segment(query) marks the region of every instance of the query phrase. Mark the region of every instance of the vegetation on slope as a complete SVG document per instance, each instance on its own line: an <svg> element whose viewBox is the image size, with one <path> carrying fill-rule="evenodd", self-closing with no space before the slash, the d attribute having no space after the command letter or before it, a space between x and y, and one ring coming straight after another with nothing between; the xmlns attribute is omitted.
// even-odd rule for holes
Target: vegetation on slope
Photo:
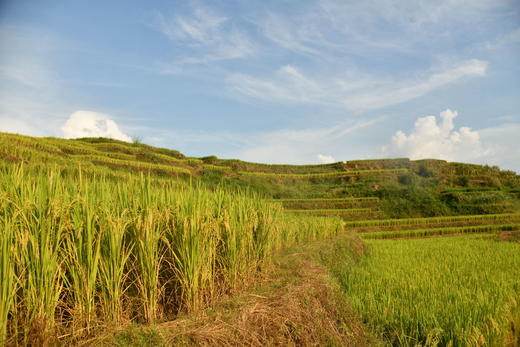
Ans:
<svg viewBox="0 0 520 347"><path fill-rule="evenodd" d="M520 209L520 177L511 171L502 171L495 167L446 162L441 160L427 160L411 161L405 158L373 160L360 160L321 165L274 165L250 163L237 160L220 159L216 157L192 158L187 157L177 151L149 146L139 142L129 143L111 139L95 138L68 140L53 138L38 138L0 133L0 163L7 164L23 162L28 165L43 165L54 164L61 167L74 168L80 165L85 170L92 171L110 169L112 176L129 172L144 172L156 176L186 180L195 177L209 187L221 184L231 187L246 187L266 198L337 199L371 197L379 199L380 218L426 217L448 215L498 213L511 212ZM322 209L368 207L347 205L341 207L334 201L322 201L316 208ZM288 207L295 209L301 208L296 206Z"/></svg>
<svg viewBox="0 0 520 347"><path fill-rule="evenodd" d="M198 312L254 280L258 271L267 269L273 254L290 245L340 234L345 224L335 215L347 220L347 229L370 232L367 237L410 237L472 232L502 232L500 239L517 240L520 176L492 167L432 160L411 161L407 159L361 160L321 165L266 165L212 157L190 158L172 150L102 138L77 139L37 138L0 133L0 223L5 231L0 236L0 281L0 336L8 343L72 343L97 334L108 326L169 321L186 312ZM333 250L323 251L322 260L337 271L350 271L358 262L357 242L338 243L337 239L329 242ZM278 326L287 343L327 341L317 333L301 322L302 314L292 324ZM444 334L432 333L428 340L418 337L413 341L442 341ZM251 335L226 335L230 340L256 338ZM486 333L454 336L489 338ZM257 345L274 341L264 335ZM335 341L343 341L344 336L333 333ZM231 329L242 329L236 321ZM395 336L385 337L397 344ZM312 297L305 296L305 301L314 302ZM310 217L318 213L329 217ZM428 244L420 245L429 253Z"/></svg>
<svg viewBox="0 0 520 347"><path fill-rule="evenodd" d="M100 326L121 324L128 321L153 322L171 319L178 313L199 310L245 283L269 261L272 252L295 243L335 235L344 229L340 219L320 218L299 218L286 215L280 206L259 198L250 192L230 192L216 187L212 192L198 185L155 179L151 176L128 174L120 180L100 173L86 173L82 170L39 167L25 167L21 163L0 168L1 224L5 229L0 235L1 258L0 275L1 290L0 325L1 338L9 343L48 343L59 336L70 338L87 335Z"/></svg>
<svg viewBox="0 0 520 347"><path fill-rule="evenodd" d="M502 243L488 239L465 237L403 240L392 241L384 240L366 240L366 257L362 258L358 266L344 266L341 259L350 257L338 252L337 257L330 265L338 277L350 301L372 330L380 335L387 343L398 346L448 346L514 346L520 343L518 332L520 327L520 244Z"/></svg>
<svg viewBox="0 0 520 347"><path fill-rule="evenodd" d="M349 346L356 347L380 345L378 340L367 330L344 296L337 281L324 266L323 261L331 256L333 249L340 245L346 254L350 254L357 259L363 251L361 240L354 233L346 233L337 238L315 241L289 248L284 250L273 258L273 266L267 271L261 274L252 286L232 297L226 298L212 307L165 323L149 326L135 326L118 333L96 338L88 345L99 346L143 347L170 346L339 346Z"/></svg>

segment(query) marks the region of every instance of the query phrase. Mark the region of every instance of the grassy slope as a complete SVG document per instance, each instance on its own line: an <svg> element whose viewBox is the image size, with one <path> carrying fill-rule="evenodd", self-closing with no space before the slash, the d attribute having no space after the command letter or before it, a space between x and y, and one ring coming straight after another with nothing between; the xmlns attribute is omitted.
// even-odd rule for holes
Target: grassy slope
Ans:
<svg viewBox="0 0 520 347"><path fill-rule="evenodd" d="M378 218L429 217L433 216L513 212L520 209L520 177L513 172L500 170L494 167L457 163L450 163L440 160L427 160L411 161L407 159L362 160L320 165L267 165L213 157L189 158L174 150L158 148L139 143L127 143L111 139L95 138L72 140L53 138L36 138L0 133L0 165L22 162L32 165L52 164L72 168L79 166L92 172L109 168L114 176L123 176L127 172L149 172L155 176L187 180L194 177L211 187L223 182L230 187L247 187L266 197L277 198L324 198L375 197L380 199L376 210ZM337 202L321 201L319 209L367 207L350 205L338 206ZM303 209L300 204L289 208Z"/></svg>
<svg viewBox="0 0 520 347"><path fill-rule="evenodd" d="M102 172L116 179L125 179L129 172L148 172L158 180L169 181L173 179L182 181L195 180L212 189L218 184L234 191L246 187L267 198L286 198L279 201L284 207L302 210L372 208L375 212L361 217L351 214L344 215L345 219L422 217L516 212L520 210L520 177L512 172L492 167L432 160L411 161L406 159L367 160L345 162L323 165L269 165L219 159L215 157L189 158L176 151L157 148L138 143L131 144L109 139L89 139L67 140L52 138L34 138L0 133L0 167L22 162L27 166L55 165L65 170L74 170L79 166L90 174ZM222 325L216 326L206 319L188 324L187 333L180 335L181 340L188 335L203 345L206 337L213 338L203 331L207 324L219 334ZM130 339L143 337L145 341L156 341L173 332L143 330L136 328L139 333L125 332ZM245 338L237 332L241 323L236 321L236 306L230 304L233 308L227 313L232 332L223 333L232 340ZM301 338L299 323L295 326L277 326L276 329L290 329L284 335L288 340ZM352 244L349 240L348 245L338 246L346 254L352 254ZM342 259L324 251L323 261ZM317 334L323 337L330 336L330 330L325 329ZM369 197L369 201L353 202L352 198ZM353 266L352 258L348 255L345 267ZM290 281L291 276L286 272L281 278ZM301 273L304 282L310 278ZM283 291L273 296L281 297ZM284 287L286 283L273 285ZM340 342L343 337L336 335ZM223 312L218 309L217 316Z"/></svg>
<svg viewBox="0 0 520 347"><path fill-rule="evenodd" d="M113 163L108 155L92 154L85 158L85 152L106 150L104 142L90 140L78 146L75 142L53 139L38 139L6 135L0 148L6 161L0 167L0 225L4 226L0 238L0 336L1 344L55 344L61 342L74 344L110 325L123 325L130 322L159 322L171 319L180 313L198 311L253 280L255 273L269 265L272 253L290 245L337 234L343 230L341 219L302 218L286 215L279 205L260 198L252 192L215 186L211 190L197 182L182 182L182 177L165 165L148 164L137 159L144 155L140 148L134 158L116 159L124 166L100 165L96 163ZM136 151L131 145L112 142L111 147L118 156ZM174 174L180 181L166 178L164 172ZM198 177L195 172L185 170L190 177ZM143 169L147 175L135 174ZM192 159L179 159L186 163Z"/></svg>

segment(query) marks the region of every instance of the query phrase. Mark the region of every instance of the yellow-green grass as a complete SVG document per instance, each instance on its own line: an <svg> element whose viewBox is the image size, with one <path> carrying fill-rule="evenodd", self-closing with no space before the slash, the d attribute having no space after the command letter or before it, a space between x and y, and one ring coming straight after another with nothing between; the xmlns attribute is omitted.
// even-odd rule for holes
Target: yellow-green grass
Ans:
<svg viewBox="0 0 520 347"><path fill-rule="evenodd" d="M160 153L156 153L151 150L147 151L128 143L83 143L79 141L50 138L41 139L9 134L0 134L0 158L7 162L23 162L33 165L54 163L61 166L72 165L85 165L89 163L114 168L139 171L152 170L160 174L169 175L190 174L193 166L202 167L202 161L195 159L180 159Z"/></svg>
<svg viewBox="0 0 520 347"><path fill-rule="evenodd" d="M418 218L383 219L375 220L362 220L346 222L346 228L377 228L381 230L389 230L397 228L401 228L417 226L428 226L445 225L457 223L470 224L495 223L508 222L515 222L520 221L520 213L507 213L503 214L471 215L434 217Z"/></svg>
<svg viewBox="0 0 520 347"><path fill-rule="evenodd" d="M408 169L378 169L376 170L358 170L340 171L317 173L288 174L280 173L261 172L239 171L238 174L246 176L257 176L261 177L282 178L299 178L303 179L316 178L333 177L356 176L364 176L379 175L390 174L405 173L409 171Z"/></svg>
<svg viewBox="0 0 520 347"><path fill-rule="evenodd" d="M275 199L273 200L281 203L284 208L291 210L310 210L333 209L365 208L372 207L376 207L380 202L378 198L369 197L367 198L339 198L317 199Z"/></svg>
<svg viewBox="0 0 520 347"><path fill-rule="evenodd" d="M495 233L503 231L513 231L520 230L520 224L502 224L498 225L494 224L495 225L484 225L466 226L456 227L434 228L388 231L381 231L361 233L362 237L365 239L377 239L400 238L407 238L420 237L435 236L457 234L480 233Z"/></svg>
<svg viewBox="0 0 520 347"><path fill-rule="evenodd" d="M375 201L376 203L380 199L376 197L346 197L344 198L293 198L275 199L272 200L275 201L285 203L303 203L310 202L308 203L330 202L347 202L370 201Z"/></svg>
<svg viewBox="0 0 520 347"><path fill-rule="evenodd" d="M366 255L356 267L341 267L342 259L335 259L333 266L351 303L371 329L381 336L390 344L397 346L514 346L520 343L520 251L520 243L499 242L480 236L462 236L462 237L392 240L366 240Z"/></svg>
<svg viewBox="0 0 520 347"><path fill-rule="evenodd" d="M451 193L474 193L485 192L494 191L498 191L502 190L498 187L458 187L454 188L449 188L442 191L441 192L442 194Z"/></svg>
<svg viewBox="0 0 520 347"><path fill-rule="evenodd" d="M286 211L296 214L313 214L334 215L348 214L359 213L363 213L372 212L374 211L370 208L354 208L350 209L286 209Z"/></svg>
<svg viewBox="0 0 520 347"><path fill-rule="evenodd" d="M269 263L270 255L277 250L295 243L336 235L344 229L340 218L296 217L285 213L281 206L262 199L248 191L229 191L216 187L210 191L196 184L186 184L130 172L113 176L111 171L101 168L85 170L12 164L0 166L0 223L4 231L0 234L0 341L13 344L55 344L59 335L69 344L96 331L101 327L129 322L153 322L172 318L178 313L200 309L244 284Z"/></svg>
<svg viewBox="0 0 520 347"><path fill-rule="evenodd" d="M238 159L222 159L211 156L207 157L201 158L204 162L218 166L231 168L237 171L256 172L276 173L285 174L318 173L335 171L344 167L344 163L340 162L328 164L308 165L298 165L276 164L269 164L255 163L237 160Z"/></svg>

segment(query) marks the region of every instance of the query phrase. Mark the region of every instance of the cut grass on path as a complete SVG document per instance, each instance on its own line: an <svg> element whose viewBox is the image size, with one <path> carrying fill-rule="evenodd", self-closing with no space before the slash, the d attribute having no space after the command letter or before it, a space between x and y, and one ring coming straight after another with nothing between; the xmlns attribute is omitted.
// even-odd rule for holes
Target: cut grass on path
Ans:
<svg viewBox="0 0 520 347"><path fill-rule="evenodd" d="M247 288L237 295L226 299L212 308L181 317L175 320L157 325L145 326L134 325L92 341L88 345L97 346L182 346L361 346L380 346L379 342L368 333L344 297L336 280L325 269L321 262L325 254L330 254L333 245L341 245L342 249L350 254L349 260L354 258L363 250L359 238L352 234L346 234L332 240L326 240L292 248L274 257L273 267L256 281L257 286Z"/></svg>

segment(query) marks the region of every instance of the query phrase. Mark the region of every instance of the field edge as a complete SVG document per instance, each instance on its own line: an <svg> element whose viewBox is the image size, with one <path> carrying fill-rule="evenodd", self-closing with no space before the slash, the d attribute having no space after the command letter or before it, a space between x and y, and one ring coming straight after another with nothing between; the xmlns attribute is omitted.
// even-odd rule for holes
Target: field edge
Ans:
<svg viewBox="0 0 520 347"><path fill-rule="evenodd" d="M349 303L336 278L328 269L328 264L338 251L349 252L349 266L354 266L363 253L363 242L355 233L344 233L333 238L292 247L282 251L273 258L273 265L251 287L221 301L211 308L180 317L175 320L155 325L130 325L116 331L108 331L103 335L85 344L89 346L204 346L210 345L229 346L243 345L254 346L276 345L295 346L325 345L330 346L377 346L382 344L365 327Z"/></svg>

